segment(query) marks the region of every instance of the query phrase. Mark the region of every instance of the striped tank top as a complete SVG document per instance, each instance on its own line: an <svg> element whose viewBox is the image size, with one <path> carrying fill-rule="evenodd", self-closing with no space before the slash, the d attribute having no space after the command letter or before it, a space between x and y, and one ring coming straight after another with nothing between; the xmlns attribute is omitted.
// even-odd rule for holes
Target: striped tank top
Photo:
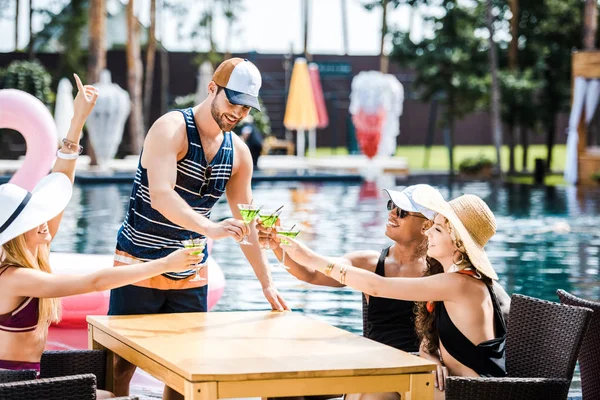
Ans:
<svg viewBox="0 0 600 400"><path fill-rule="evenodd" d="M186 239L204 237L199 234L172 223L151 206L147 170L141 166L141 157L138 165L124 222L118 232L117 239L117 250L125 253L141 261L149 261L162 258L182 247L181 241ZM210 218L211 210L225 191L226 185L231 176L234 157L234 151L231 132L226 132L220 148L209 165L206 159L194 118L192 107L184 110L176 110L183 114L188 138L188 151L184 158L177 162L177 174L175 190L194 210L205 217ZM184 279L194 274L194 270L175 273L165 273L164 276L176 280ZM208 256L208 249L205 248L204 261Z"/></svg>

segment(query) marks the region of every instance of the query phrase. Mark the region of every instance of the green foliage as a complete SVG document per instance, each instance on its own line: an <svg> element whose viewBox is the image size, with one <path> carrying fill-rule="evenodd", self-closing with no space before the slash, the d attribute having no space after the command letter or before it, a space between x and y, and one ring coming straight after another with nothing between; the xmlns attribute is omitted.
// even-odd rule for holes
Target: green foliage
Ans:
<svg viewBox="0 0 600 400"><path fill-rule="evenodd" d="M600 183L600 170L599 170L594 173L593 173L591 178L598 183Z"/></svg>
<svg viewBox="0 0 600 400"><path fill-rule="evenodd" d="M544 82L535 77L533 69L528 69L522 72L518 71L514 72L507 70L500 71L499 76L502 102L501 109L502 120L510 126L520 126L524 128L533 128L538 121L537 112L540 101L540 96Z"/></svg>
<svg viewBox="0 0 600 400"><path fill-rule="evenodd" d="M45 68L36 60L34 61L14 61L5 69L0 71L0 89L7 89L12 88L24 91L36 97L49 107L54 103L55 95L51 89L51 76Z"/></svg>
<svg viewBox="0 0 600 400"><path fill-rule="evenodd" d="M194 93L183 96L176 96L170 108L173 109L182 109L192 107L195 105L195 95Z"/></svg>
<svg viewBox="0 0 600 400"><path fill-rule="evenodd" d="M459 165L459 172L467 174L475 174L487 168L491 168L494 164L492 160L483 155L479 155L478 157L470 157L463 159Z"/></svg>
<svg viewBox="0 0 600 400"><path fill-rule="evenodd" d="M473 32L477 26L477 16L473 9L462 5L460 1L444 0L440 4L446 9L443 16L425 16L426 23L433 25L433 38L425 38L419 43L413 43L407 33L398 32L394 35L392 57L399 65L411 67L416 71L416 79L414 83L418 98L424 101L440 98L444 106L443 123L451 126L454 120L481 108L483 100L487 94L489 89L486 84L485 77L489 69L487 61L486 44L484 39L476 37Z"/></svg>
<svg viewBox="0 0 600 400"><path fill-rule="evenodd" d="M259 98L259 103L262 111L260 112L254 109L251 110L250 114L253 118L255 124L259 131L263 133L266 137L272 133L271 126L271 122L268 113L267 109L264 104L261 98Z"/></svg>

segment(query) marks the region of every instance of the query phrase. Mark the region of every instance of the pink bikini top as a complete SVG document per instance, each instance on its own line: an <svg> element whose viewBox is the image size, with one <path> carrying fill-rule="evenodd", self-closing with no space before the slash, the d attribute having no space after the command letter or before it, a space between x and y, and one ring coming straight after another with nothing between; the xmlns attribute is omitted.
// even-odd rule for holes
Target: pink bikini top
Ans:
<svg viewBox="0 0 600 400"><path fill-rule="evenodd" d="M10 332L26 332L35 330L37 326L39 317L39 298L27 297L14 311L0 315L0 330ZM1 276L10 266L6 266L0 273Z"/></svg>

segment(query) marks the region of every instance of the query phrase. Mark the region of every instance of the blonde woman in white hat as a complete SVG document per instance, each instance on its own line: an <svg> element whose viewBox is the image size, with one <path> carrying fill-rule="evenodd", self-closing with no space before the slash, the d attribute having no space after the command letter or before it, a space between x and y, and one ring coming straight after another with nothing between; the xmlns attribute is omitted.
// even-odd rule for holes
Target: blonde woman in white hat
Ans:
<svg viewBox="0 0 600 400"><path fill-rule="evenodd" d="M192 249L181 249L162 259L121 268L108 268L91 273L79 275L53 275L49 263L49 245L58 230L63 211L71 198L75 161L82 150L79 141L82 128L98 97L98 92L93 86L83 85L76 74L78 92L74 102L74 114L68 134L57 154L58 158L51 174L42 179L31 192L11 183L0 186L0 369L34 369L39 371L39 364L46 342L49 324L59 320L61 306L57 298L96 291L102 291L139 281L169 271L182 271L190 269L191 265L198 263L203 255L191 255ZM99 398L113 397L110 393L103 392Z"/></svg>
<svg viewBox="0 0 600 400"><path fill-rule="evenodd" d="M434 224L426 233L428 240L428 256L435 261L426 272L427 276L420 278L384 278L365 270L342 264L319 255L297 241L284 238L292 244L286 248L286 254L298 263L311 266L346 285L373 296L421 302L417 314L416 328L421 341L421 355L437 363L436 398L444 398L443 390L446 376L450 375L475 377L482 376L502 377L506 374L504 350L506 335L506 327L492 285L497 276L484 251L484 246L496 231L496 222L493 214L483 200L473 195L464 195L446 203L438 191L423 187L413 193L413 201L437 213L434 219Z"/></svg>

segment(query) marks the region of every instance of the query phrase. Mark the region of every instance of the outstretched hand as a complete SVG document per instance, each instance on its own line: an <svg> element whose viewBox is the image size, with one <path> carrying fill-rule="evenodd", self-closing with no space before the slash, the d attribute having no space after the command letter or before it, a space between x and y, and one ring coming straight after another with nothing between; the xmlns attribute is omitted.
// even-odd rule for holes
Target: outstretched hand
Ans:
<svg viewBox="0 0 600 400"><path fill-rule="evenodd" d="M278 234L277 237L280 241L280 247L285 251L286 255L293 259L295 262L301 265L319 265L318 261L324 260L324 258L300 242L284 235ZM285 245L285 242L290 243Z"/></svg>
<svg viewBox="0 0 600 400"><path fill-rule="evenodd" d="M74 101L74 116L80 118L86 119L95 105L99 94L97 88L91 85L83 85L80 79L76 73L74 76L78 90L78 92Z"/></svg>

